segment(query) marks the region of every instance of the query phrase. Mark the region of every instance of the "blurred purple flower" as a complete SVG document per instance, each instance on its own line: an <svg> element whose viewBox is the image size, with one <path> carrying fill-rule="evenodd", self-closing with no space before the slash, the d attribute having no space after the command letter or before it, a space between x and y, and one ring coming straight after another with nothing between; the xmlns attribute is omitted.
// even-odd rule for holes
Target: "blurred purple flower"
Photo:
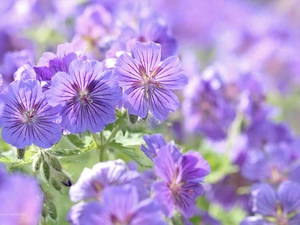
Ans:
<svg viewBox="0 0 300 225"><path fill-rule="evenodd" d="M60 140L62 134L62 130L56 122L59 118L58 114L60 109L57 107L53 108L48 104L45 96L42 92L41 84L36 80L31 80L25 81L20 81L15 81L10 84L8 88L8 92L4 95L5 106L3 116L3 120L4 126L2 132L2 138L8 143L13 145L18 148L24 148L29 145L34 144L40 147L45 148L51 147L54 144Z"/></svg>
<svg viewBox="0 0 300 225"><path fill-rule="evenodd" d="M67 219L71 224L82 225L80 224L89 225L99 224L112 225L116 224L133 225L149 224L158 225L166 225L166 222L164 222L159 206L153 201L155 200L149 198L143 201L139 201L138 193L135 187L130 185L126 185L119 187L109 187L103 191L103 200L100 202L94 201L86 203L80 203L72 207L68 215Z"/></svg>
<svg viewBox="0 0 300 225"><path fill-rule="evenodd" d="M252 225L259 224L263 225L274 224L295 224L295 225L300 223L300 216L299 212L300 206L300 185L289 181L284 181L286 182L281 183L277 190L277 194L273 187L268 184L260 184L253 188L252 194L253 198L253 211L258 215L262 215L264 218L258 217L254 217L246 218L240 225Z"/></svg>
<svg viewBox="0 0 300 225"><path fill-rule="evenodd" d="M125 88L124 99L124 107L128 109L129 113L135 115L145 118L148 116L148 108L153 115L153 116L160 120L165 120L170 112L175 111L179 106L179 101L176 95L170 90L179 89L186 85L188 81L187 77L182 74L178 57L172 56L161 62L161 46L152 42L146 44L136 43L133 49L133 58L127 54L122 54L117 60L115 71L119 77L119 83L121 87Z"/></svg>
<svg viewBox="0 0 300 225"><path fill-rule="evenodd" d="M163 180L154 183L153 187L155 199L161 203L163 210L167 217L173 216L175 208L176 207L184 217L188 217L192 216L192 213L195 206L195 199L204 193L203 187L199 182L204 181L205 176L209 175L210 169L208 164L199 153L192 151L187 152L176 161L175 162L168 145L166 145L157 152L157 156L154 160L154 166L157 176Z"/></svg>
<svg viewBox="0 0 300 225"><path fill-rule="evenodd" d="M102 131L107 124L115 121L115 108L121 97L121 90L113 76L111 71L107 71L103 72L102 68L102 64L96 61L91 61L75 60L70 64L68 72L58 72L52 79L51 89L47 91L47 98L50 105L55 106L61 104L63 107L60 113L62 116L61 126L73 133L83 132L88 130L94 133Z"/></svg>
<svg viewBox="0 0 300 225"><path fill-rule="evenodd" d="M43 194L37 181L32 177L26 176L20 173L15 173L11 175L7 174L2 164L0 164L0 202L1 200L0 210L1 214L0 219L0 224L11 225L38 225L41 214L43 205ZM21 187L26 187L26 194L24 191Z"/></svg>
<svg viewBox="0 0 300 225"><path fill-rule="evenodd" d="M111 161L95 164L92 169L85 168L81 174L77 182L73 185L71 187L69 192L71 201L76 202L82 200L86 200L95 198L101 200L102 198L102 193L104 189L110 186L118 186L130 183L141 175L137 171L133 171L129 170L125 163L121 160L117 160L115 161Z"/></svg>
<svg viewBox="0 0 300 225"><path fill-rule="evenodd" d="M234 120L236 115L236 103L232 96L236 98L236 94L231 94L230 87L226 85L222 78L224 75L221 67L213 66L208 68L203 72L202 77L194 77L185 88L185 99L183 103L183 111L185 118L185 126L188 131L192 133L201 134L213 140L221 140L226 137L230 126Z"/></svg>

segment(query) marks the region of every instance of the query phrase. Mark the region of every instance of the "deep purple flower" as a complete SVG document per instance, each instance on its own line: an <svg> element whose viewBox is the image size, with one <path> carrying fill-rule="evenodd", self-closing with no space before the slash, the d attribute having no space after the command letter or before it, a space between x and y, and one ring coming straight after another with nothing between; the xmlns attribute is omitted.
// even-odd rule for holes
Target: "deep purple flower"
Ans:
<svg viewBox="0 0 300 225"><path fill-rule="evenodd" d="M300 223L300 215L299 211L300 207L300 185L289 181L284 181L286 182L281 183L276 193L273 187L268 184L262 184L258 185L254 188L252 192L253 200L253 210L257 215L261 215L262 218L257 216L253 217L247 218L240 224L243 225L267 225L284 224L295 225Z"/></svg>
<svg viewBox="0 0 300 225"><path fill-rule="evenodd" d="M29 80L25 82L21 80L22 81L15 81L8 86L8 91L4 96L5 106L3 116L3 120L4 126L2 132L2 138L8 143L13 145L18 148L24 148L29 145L34 144L40 147L45 148L51 147L54 144L60 140L62 134L62 130L56 122L57 119L59 119L58 114L59 110L57 107L53 108L48 104L45 96L42 92L41 84L36 80Z"/></svg>
<svg viewBox="0 0 300 225"><path fill-rule="evenodd" d="M101 224L110 225L120 224L125 225L139 225L143 224L160 225L167 225L163 220L162 214L158 205L153 201L155 200L149 198L142 201L139 201L138 193L135 187L130 185L118 187L109 187L103 191L103 201L100 202L94 201L87 203L81 203L76 205L72 207L68 215L67 219L71 224L76 225L82 225L80 224L89 225Z"/></svg>
<svg viewBox="0 0 300 225"><path fill-rule="evenodd" d="M176 161L175 162L168 145L166 145L157 152L157 156L154 160L154 166L157 176L163 180L155 182L153 186L154 196L161 205L167 217L173 216L176 207L184 217L188 217L192 216L192 213L195 206L195 199L204 193L203 188L199 182L204 181L205 176L209 174L210 168L208 164L199 153L192 151L187 152Z"/></svg>
<svg viewBox="0 0 300 225"><path fill-rule="evenodd" d="M104 189L110 186L118 186L123 185L129 183L140 176L138 172L129 170L126 165L122 160L117 160L115 161L110 161L96 164L92 169L85 168L81 174L78 180L75 184L71 186L69 194L70 194L70 199L75 202L82 200L95 199L102 199L102 193Z"/></svg>
<svg viewBox="0 0 300 225"><path fill-rule="evenodd" d="M89 61L75 60L70 64L68 73L64 72L58 72L52 79L52 83L50 89L47 93L48 103L54 106L59 104L63 106L60 113L62 116L61 126L73 133L83 132L88 130L94 133L102 131L107 124L115 121L115 108L121 97L121 90L116 81L112 75L111 71L107 71L103 72L102 68L102 64L96 61Z"/></svg>
<svg viewBox="0 0 300 225"><path fill-rule="evenodd" d="M122 54L117 60L115 71L119 77L119 83L121 87L125 88L124 99L124 107L128 109L129 113L139 116L143 118L147 117L148 109L158 120L165 120L170 112L175 111L179 106L179 100L172 90L181 88L187 84L187 77L182 74L178 57L173 56L168 58L161 62L161 46L152 42L146 44L136 43L133 49L133 58L127 54Z"/></svg>
<svg viewBox="0 0 300 225"><path fill-rule="evenodd" d="M41 215L43 203L43 194L37 181L32 177L26 176L20 173L15 173L11 175L7 174L2 164L0 164L0 199L1 203L0 208L0 224L11 225L37 225L39 221ZM24 188L26 188L26 192L24 194Z"/></svg>
<svg viewBox="0 0 300 225"><path fill-rule="evenodd" d="M188 131L197 134L201 134L213 140L221 140L226 137L229 129L236 116L236 102L228 94L230 86L226 84L223 78L223 67L213 66L208 68L203 72L202 77L194 77L185 89L185 99L183 103L183 111L185 118L185 126Z"/></svg>

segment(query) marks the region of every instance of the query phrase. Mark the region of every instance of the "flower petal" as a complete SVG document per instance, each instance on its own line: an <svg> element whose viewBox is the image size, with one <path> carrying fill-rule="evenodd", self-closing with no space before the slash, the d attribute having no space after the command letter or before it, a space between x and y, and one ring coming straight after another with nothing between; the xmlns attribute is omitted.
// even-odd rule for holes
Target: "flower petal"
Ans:
<svg viewBox="0 0 300 225"><path fill-rule="evenodd" d="M161 206L163 213L169 218L173 216L175 208L175 204L173 199L171 190L168 184L164 182L155 182L153 185L154 197Z"/></svg>
<svg viewBox="0 0 300 225"><path fill-rule="evenodd" d="M286 182L281 183L278 189L278 197L283 209L284 213L288 214L300 209L300 186L299 184L288 181L284 181Z"/></svg>
<svg viewBox="0 0 300 225"><path fill-rule="evenodd" d="M178 99L176 95L171 91L164 89L156 87L151 87L149 91L149 107L151 112L154 116L155 117L160 120L165 120L170 112L174 112L179 106L180 104Z"/></svg>
<svg viewBox="0 0 300 225"><path fill-rule="evenodd" d="M124 96L124 107L128 109L129 114L131 114L139 116L144 119L147 115L148 111L146 99L145 94L145 88L143 87L137 86L133 86L125 91Z"/></svg>
<svg viewBox="0 0 300 225"><path fill-rule="evenodd" d="M183 87L188 83L188 79L187 76L183 75L183 71L181 68L179 58L175 56L170 56L172 57L169 57L165 60L162 63L155 72L154 77L156 82L160 83L165 88L173 90L175 89L179 89Z"/></svg>

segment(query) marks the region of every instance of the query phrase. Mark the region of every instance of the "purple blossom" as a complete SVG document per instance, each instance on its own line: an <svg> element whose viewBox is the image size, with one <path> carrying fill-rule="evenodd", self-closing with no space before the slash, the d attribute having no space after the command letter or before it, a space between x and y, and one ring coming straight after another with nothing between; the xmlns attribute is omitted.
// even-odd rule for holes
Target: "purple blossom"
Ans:
<svg viewBox="0 0 300 225"><path fill-rule="evenodd" d="M80 224L89 225L99 224L112 225L118 224L131 225L149 224L158 225L167 225L163 220L162 214L158 205L153 201L155 200L149 198L142 201L139 201L138 193L135 187L130 185L118 187L109 187L103 191L103 201L100 202L94 201L87 203L81 203L76 205L72 207L68 215L67 220L73 225L82 225Z"/></svg>
<svg viewBox="0 0 300 225"><path fill-rule="evenodd" d="M261 184L254 187L252 192L253 200L253 212L260 216L261 214L262 218L257 216L253 217L247 218L240 224L242 225L261 225L290 224L295 225L300 223L300 216L299 212L300 206L300 185L289 181L285 181L279 185L276 193L274 188L268 184Z"/></svg>
<svg viewBox="0 0 300 225"><path fill-rule="evenodd" d="M146 44L136 43L133 49L133 58L127 54L122 54L117 60L115 71L119 77L119 83L121 87L125 88L124 97L124 107L128 109L129 113L139 116L146 119L149 109L153 116L160 120L165 120L170 112L175 111L179 106L179 100L172 90L181 88L187 84L187 77L182 74L178 57L173 56L168 58L161 62L161 46L152 42Z"/></svg>
<svg viewBox="0 0 300 225"><path fill-rule="evenodd" d="M226 84L222 78L224 72L217 66L213 66L208 68L203 72L202 77L194 77L185 89L185 99L183 103L183 112L185 116L185 126L188 131L192 133L201 134L213 140L221 140L226 137L230 126L235 119L236 111L236 102L228 94L228 89L230 86Z"/></svg>
<svg viewBox="0 0 300 225"><path fill-rule="evenodd" d="M26 176L20 173L15 173L11 175L7 174L2 164L0 164L0 202L1 200L0 210L1 214L0 219L0 224L11 225L36 225L39 223L39 219L41 215L43 203L43 194L37 181L32 177ZM21 187L26 188L26 194L24 191Z"/></svg>
<svg viewBox="0 0 300 225"><path fill-rule="evenodd" d="M46 82L45 86L46 90L50 84L51 78L58 72L68 72L70 63L76 59L80 58L83 50L83 48L80 44L79 41L75 41L71 43L66 43L58 45L56 54L49 52L45 52L40 59L37 66L34 69L37 75L38 80Z"/></svg>
<svg viewBox="0 0 300 225"><path fill-rule="evenodd" d="M167 217L173 216L176 207L184 217L191 217L195 207L195 199L204 193L203 186L198 182L203 182L205 177L210 172L210 168L208 164L199 153L192 151L187 152L176 161L175 162L168 145L166 145L157 152L157 156L154 160L154 166L157 176L163 179L154 183L153 187L155 199L160 202Z"/></svg>
<svg viewBox="0 0 300 225"><path fill-rule="evenodd" d="M58 72L52 79L52 83L50 89L47 93L47 97L50 105L55 106L59 104L62 105L62 109L60 113L62 116L61 126L73 133L83 132L88 130L94 133L102 131L106 125L115 121L115 108L121 97L121 90L117 85L116 81L112 75L112 71L107 71L103 72L102 68L102 64L96 61L91 61L75 60L70 64L68 73L64 72Z"/></svg>
<svg viewBox="0 0 300 225"><path fill-rule="evenodd" d="M115 161L110 161L96 164L92 169L85 168L81 174L78 180L75 184L71 186L69 194L70 194L70 199L75 202L82 200L86 200L95 198L96 199L102 199L102 193L104 189L110 186L118 186L126 184L131 182L140 176L138 172L129 170L126 165L122 160L117 160Z"/></svg>
<svg viewBox="0 0 300 225"><path fill-rule="evenodd" d="M2 132L2 136L3 140L10 144L11 144L18 148L24 148L29 145L34 144L40 147L45 148L51 147L54 144L60 140L62 134L62 130L56 122L59 118L58 114L59 110L58 107L53 108L48 104L45 96L42 92L41 84L36 80L31 80L25 81L13 81L8 88L8 92L3 97L6 105L5 106L3 114L3 120L4 126Z"/></svg>

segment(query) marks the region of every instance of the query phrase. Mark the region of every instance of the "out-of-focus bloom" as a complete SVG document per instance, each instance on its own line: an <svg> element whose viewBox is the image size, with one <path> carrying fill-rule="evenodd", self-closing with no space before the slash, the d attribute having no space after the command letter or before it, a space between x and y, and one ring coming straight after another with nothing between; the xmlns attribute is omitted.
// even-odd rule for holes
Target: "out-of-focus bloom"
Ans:
<svg viewBox="0 0 300 225"><path fill-rule="evenodd" d="M102 64L96 61L91 61L75 60L70 64L68 72L58 72L51 80L52 83L50 89L47 93L47 98L50 105L55 106L59 104L63 106L60 113L62 116L61 126L73 133L83 132L87 130L94 132L101 132L107 124L115 121L115 108L121 97L121 90L113 76L111 71L107 71L103 72L102 68Z"/></svg>
<svg viewBox="0 0 300 225"><path fill-rule="evenodd" d="M42 92L41 84L36 80L30 80L26 81L15 81L9 85L7 93L3 97L6 105L5 106L3 116L3 123L2 138L8 143L13 145L18 148L24 148L29 145L34 144L40 147L45 148L51 147L54 144L60 140L62 134L62 130L56 122L57 119L59 119L58 114L59 110L58 107L53 108L48 104L45 96Z"/></svg>
<svg viewBox="0 0 300 225"><path fill-rule="evenodd" d="M250 126L246 128L245 133L246 134L249 141L248 145L251 147L255 147L259 148L263 147L266 143L272 143L277 144L281 142L284 142L289 143L293 141L291 132L285 124L271 122L269 119L264 119L262 120L258 120L253 122Z"/></svg>
<svg viewBox="0 0 300 225"><path fill-rule="evenodd" d="M0 168L0 202L1 200L0 210L1 214L0 219L0 224L11 225L38 225L41 214L43 205L43 194L38 183L34 178L18 173L8 175L1 163ZM21 187L26 187L26 194L24 191Z"/></svg>
<svg viewBox="0 0 300 225"><path fill-rule="evenodd" d="M165 120L170 112L175 111L179 106L179 100L172 90L181 88L187 84L188 80L186 76L182 74L178 57L172 56L161 62L161 46L152 42L146 44L136 43L133 49L133 58L127 54L122 54L117 60L115 71L119 77L119 85L125 88L124 97L124 107L127 108L130 114L136 115L146 119L149 109L153 116L160 120Z"/></svg>
<svg viewBox="0 0 300 225"><path fill-rule="evenodd" d="M80 58L82 53L83 49L80 42L79 41L75 41L71 43L66 43L58 45L56 54L49 52L45 52L39 60L38 64L34 69L37 75L38 80L46 82L45 87L47 90L50 84L51 80L51 78L58 72L67 72L68 74L70 63L76 59Z"/></svg>
<svg viewBox="0 0 300 225"><path fill-rule="evenodd" d="M14 79L14 74L18 69L20 67L26 64L32 65L33 63L33 55L31 51L27 50L21 50L23 51L7 52L4 56L4 58L3 63L0 68L0 74L1 74L3 78L3 82L2 86L0 90L3 91Z"/></svg>
<svg viewBox="0 0 300 225"><path fill-rule="evenodd" d="M299 212L300 206L300 185L289 181L284 181L286 182L281 183L276 193L273 187L268 184L262 184L258 185L254 188L252 192L253 200L253 212L257 215L253 217L249 217L242 221L241 225L267 225L284 224L295 225L300 223L300 216Z"/></svg>
<svg viewBox="0 0 300 225"><path fill-rule="evenodd" d="M110 186L118 186L130 183L132 181L140 176L138 172L136 171L129 170L125 163L121 160L117 160L115 161L111 161L95 164L92 169L85 168L81 174L78 180L75 184L71 186L69 194L70 194L70 199L75 202L80 200L97 199L102 200L102 193L104 189Z"/></svg>
<svg viewBox="0 0 300 225"><path fill-rule="evenodd" d="M168 145L166 145L157 152L157 156L154 160L154 166L157 176L163 180L153 183L154 196L157 201L161 203L163 210L167 217L173 216L176 207L184 217L188 217L192 216L195 206L195 199L204 193L202 185L200 184L209 173L210 172L210 168L208 164L199 153L192 151L187 152L186 154L180 157L175 162Z"/></svg>
<svg viewBox="0 0 300 225"><path fill-rule="evenodd" d="M135 186L125 185L126 186L113 187L109 187L104 190L102 196L103 198L101 202L95 201L84 203L78 204L72 207L68 215L67 219L71 224L82 225L80 224L89 225L99 224L112 225L116 224L133 225L149 224L158 225L166 225L166 222L164 222L160 208L154 201L155 200L149 198L142 201L139 201L138 193Z"/></svg>
<svg viewBox="0 0 300 225"><path fill-rule="evenodd" d="M185 127L189 132L203 135L214 140L221 140L226 137L230 126L234 120L236 115L236 104L235 99L231 99L232 95L228 95L229 90L222 78L223 74L222 67L212 66L204 71L201 77L193 77L185 89L185 99L183 103L183 111L185 118Z"/></svg>
<svg viewBox="0 0 300 225"><path fill-rule="evenodd" d="M280 144L273 144L265 145L263 149L253 149L248 151L244 164L241 169L242 175L246 178L253 181L262 181L266 182L267 181L271 183L278 184L287 179L291 180L295 182L300 183L299 177L297 174L300 172L299 159L295 158L291 146L287 144L282 143Z"/></svg>

